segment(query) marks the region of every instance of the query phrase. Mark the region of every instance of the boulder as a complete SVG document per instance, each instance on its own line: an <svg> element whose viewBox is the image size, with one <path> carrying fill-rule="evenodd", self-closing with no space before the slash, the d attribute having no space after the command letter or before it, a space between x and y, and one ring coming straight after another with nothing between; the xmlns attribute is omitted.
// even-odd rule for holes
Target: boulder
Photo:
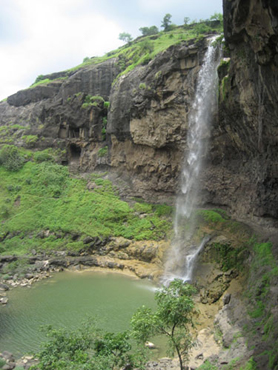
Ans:
<svg viewBox="0 0 278 370"><path fill-rule="evenodd" d="M0 256L0 263L7 263L5 262L9 263L17 260L19 258L16 256L11 256L8 255L4 256Z"/></svg>
<svg viewBox="0 0 278 370"><path fill-rule="evenodd" d="M0 291L8 291L9 290L9 286L5 284L1 283L0 284Z"/></svg>
<svg viewBox="0 0 278 370"><path fill-rule="evenodd" d="M0 297L0 304L5 305L8 303L8 298L6 297Z"/></svg>

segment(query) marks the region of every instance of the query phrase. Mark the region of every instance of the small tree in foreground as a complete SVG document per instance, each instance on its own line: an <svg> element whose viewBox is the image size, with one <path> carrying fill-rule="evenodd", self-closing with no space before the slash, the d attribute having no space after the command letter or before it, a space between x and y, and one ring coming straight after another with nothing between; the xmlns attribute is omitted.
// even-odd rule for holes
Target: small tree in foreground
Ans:
<svg viewBox="0 0 278 370"><path fill-rule="evenodd" d="M150 339L153 335L160 334L164 335L168 338L169 348L172 356L176 350L180 364L180 370L184 369L183 365L188 356L189 349L193 346L193 340L190 332L190 328L193 327L193 316L194 304L192 296L196 291L194 287L189 284L184 283L180 280L175 280L170 283L169 287L164 287L155 293L155 299L157 302L157 310L154 312L149 308L142 306L133 316L131 320L131 324L133 331L133 336L139 341L145 342Z"/></svg>

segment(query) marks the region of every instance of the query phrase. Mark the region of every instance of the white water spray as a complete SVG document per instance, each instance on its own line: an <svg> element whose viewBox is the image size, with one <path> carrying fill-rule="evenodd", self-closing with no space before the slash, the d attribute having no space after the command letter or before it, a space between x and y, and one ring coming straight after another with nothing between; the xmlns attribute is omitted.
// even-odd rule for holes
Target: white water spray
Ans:
<svg viewBox="0 0 278 370"><path fill-rule="evenodd" d="M174 224L175 237L172 244L172 250L165 267L165 274L163 280L165 284L176 278L186 281L191 280L196 259L206 243L209 240L205 238L199 246L186 245L186 241L191 237L190 233L186 227L187 221L191 215L195 205L198 192L198 182L204 155L205 155L210 134L211 119L216 107L217 69L219 61L219 52L217 48L212 46L214 38L210 40L204 61L199 73L195 97L189 117L188 123L187 146L181 173L181 194L177 196L175 217Z"/></svg>

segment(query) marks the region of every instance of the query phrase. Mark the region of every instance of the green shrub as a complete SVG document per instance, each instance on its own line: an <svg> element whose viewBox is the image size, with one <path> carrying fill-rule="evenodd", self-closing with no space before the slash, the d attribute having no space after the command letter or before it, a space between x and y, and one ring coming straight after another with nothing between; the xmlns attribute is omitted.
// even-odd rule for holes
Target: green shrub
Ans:
<svg viewBox="0 0 278 370"><path fill-rule="evenodd" d="M219 223L224 222L224 219L222 217L217 211L213 210L197 210L195 213L195 217L196 217L206 222L211 223Z"/></svg>
<svg viewBox="0 0 278 370"><path fill-rule="evenodd" d="M103 157L107 155L108 151L108 146L106 146L102 148L98 151L98 156L101 157Z"/></svg>
<svg viewBox="0 0 278 370"><path fill-rule="evenodd" d="M99 96L95 96L87 95L85 98L84 102L81 107L81 108L85 109L92 106L97 106L101 104L104 104L104 100L103 97Z"/></svg>
<svg viewBox="0 0 278 370"><path fill-rule="evenodd" d="M130 340L130 336L128 332L113 333L103 331L93 324L86 324L74 331L69 331L65 329L53 329L50 325L44 329L48 338L48 340L42 344L42 348L40 352L36 354L39 362L35 369L49 370L76 369L104 370L111 369L122 369L124 365L129 364L132 369L137 368L143 369L143 365L147 360L145 346L139 346Z"/></svg>
<svg viewBox="0 0 278 370"><path fill-rule="evenodd" d="M140 89L145 90L146 88L146 84L144 83L140 83L139 88Z"/></svg>
<svg viewBox="0 0 278 370"><path fill-rule="evenodd" d="M2 368L5 364L6 366L6 361L2 358L0 358L0 368Z"/></svg>
<svg viewBox="0 0 278 370"><path fill-rule="evenodd" d="M240 367L240 370L257 370L257 366L252 356L248 361L244 366L245 367Z"/></svg>
<svg viewBox="0 0 278 370"><path fill-rule="evenodd" d="M52 161L54 159L52 155L50 154L48 148L47 150L35 152L34 155L34 160L39 163L47 161Z"/></svg>
<svg viewBox="0 0 278 370"><path fill-rule="evenodd" d="M22 140L24 140L24 141L28 146L32 146L34 144L38 141L38 136L36 135L24 135L23 137L22 135Z"/></svg>
<svg viewBox="0 0 278 370"><path fill-rule="evenodd" d="M171 216L173 212L173 207L167 205L161 204L163 205L155 205L155 209L156 213L159 217L164 216Z"/></svg>
<svg viewBox="0 0 278 370"><path fill-rule="evenodd" d="M194 27L196 28L194 28L197 34L197 35L204 34L209 31L209 27L204 23L199 23Z"/></svg>
<svg viewBox="0 0 278 370"><path fill-rule="evenodd" d="M135 212L144 213L151 213L152 211L152 205L145 203L135 203L134 207L133 207Z"/></svg>
<svg viewBox="0 0 278 370"><path fill-rule="evenodd" d="M19 149L17 147L10 145L5 145L0 152L0 165L1 165L5 168L10 171L17 171L23 167L24 162L24 158L21 153Z"/></svg>
<svg viewBox="0 0 278 370"><path fill-rule="evenodd" d="M160 72L159 70L155 75L155 79L158 79L162 74L161 70Z"/></svg>
<svg viewBox="0 0 278 370"><path fill-rule="evenodd" d="M150 27L142 27L139 29L143 36L146 36L158 34L159 31L157 27L156 26L152 26Z"/></svg>
<svg viewBox="0 0 278 370"><path fill-rule="evenodd" d="M198 367L198 370L218 370L218 367L212 364L211 363L209 360L206 360L202 365Z"/></svg>
<svg viewBox="0 0 278 370"><path fill-rule="evenodd" d="M246 253L248 253L245 247L240 247L236 248L231 246L232 245L226 244L215 243L214 242L213 247L216 253L215 254L215 259L217 263L221 264L221 267L223 271L227 271L231 269L235 269L239 270L241 268L246 257Z"/></svg>

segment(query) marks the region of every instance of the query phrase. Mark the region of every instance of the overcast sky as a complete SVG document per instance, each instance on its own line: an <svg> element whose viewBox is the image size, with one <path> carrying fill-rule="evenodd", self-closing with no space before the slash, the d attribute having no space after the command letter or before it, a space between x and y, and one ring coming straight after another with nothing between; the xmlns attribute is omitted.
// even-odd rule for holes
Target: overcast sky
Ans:
<svg viewBox="0 0 278 370"><path fill-rule="evenodd" d="M139 27L155 25L160 28L161 21L166 13L170 13L172 22L178 25L183 24L184 17L189 17L191 21L208 18L213 14L222 12L222 0L68 0L0 0L0 100L22 89L29 87L39 75L65 70L81 63L85 57L100 56L109 51L117 48L123 44L118 38L119 33L128 32L134 38L140 35Z"/></svg>

